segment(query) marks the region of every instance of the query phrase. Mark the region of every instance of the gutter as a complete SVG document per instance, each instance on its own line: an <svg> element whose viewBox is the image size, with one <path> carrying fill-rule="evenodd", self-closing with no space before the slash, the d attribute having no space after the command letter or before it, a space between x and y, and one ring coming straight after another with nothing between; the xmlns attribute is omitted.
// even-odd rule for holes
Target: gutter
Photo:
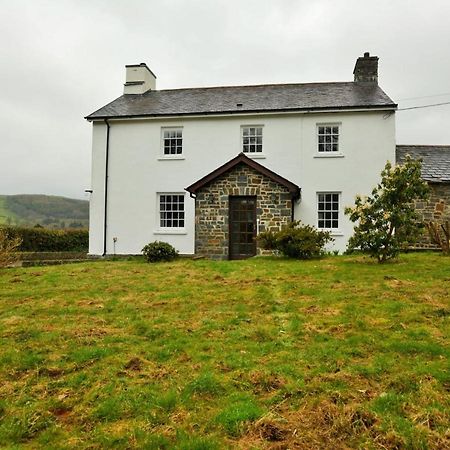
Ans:
<svg viewBox="0 0 450 450"><path fill-rule="evenodd" d="M105 161L105 169L104 192L104 217L103 248L103 252L102 256L106 256L107 238L107 207L108 185L108 179L109 175L108 171L109 167L109 146L110 124L108 123L108 119L104 119L106 126L106 138Z"/></svg>
<svg viewBox="0 0 450 450"><path fill-rule="evenodd" d="M313 113L357 112L378 111L396 111L398 104L387 104L385 105L378 105L372 106L368 105L350 106L299 108L255 110L241 110L219 111L196 112L182 113L145 113L141 114L105 115L94 116L90 115L83 117L89 122L98 120L111 119L140 119L151 118L155 119L176 118L184 118L208 116L214 116L218 117L229 116L242 116L258 114L264 114L268 115L302 113L306 114Z"/></svg>

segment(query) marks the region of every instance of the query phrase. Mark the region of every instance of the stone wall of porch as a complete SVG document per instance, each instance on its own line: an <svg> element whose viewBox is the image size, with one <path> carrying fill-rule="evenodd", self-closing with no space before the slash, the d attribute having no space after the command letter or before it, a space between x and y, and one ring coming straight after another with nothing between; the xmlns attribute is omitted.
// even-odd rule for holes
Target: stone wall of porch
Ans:
<svg viewBox="0 0 450 450"><path fill-rule="evenodd" d="M292 217L292 196L286 187L277 183L244 164L241 164L218 178L198 191L196 197L195 220L195 253L213 259L228 259L229 253L229 196L257 196L257 216L259 232L270 230L279 230L290 222ZM257 255L266 252L257 246Z"/></svg>

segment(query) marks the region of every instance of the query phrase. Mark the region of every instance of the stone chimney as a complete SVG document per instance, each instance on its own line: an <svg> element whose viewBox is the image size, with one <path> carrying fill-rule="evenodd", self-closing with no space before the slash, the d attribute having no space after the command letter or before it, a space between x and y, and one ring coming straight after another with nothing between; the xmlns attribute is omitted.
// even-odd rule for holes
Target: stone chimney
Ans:
<svg viewBox="0 0 450 450"><path fill-rule="evenodd" d="M155 90L156 86L156 77L153 73L147 66L144 62L140 64L132 65L126 65L126 82L124 85L124 94L142 94L150 90Z"/></svg>
<svg viewBox="0 0 450 450"><path fill-rule="evenodd" d="M369 52L365 52L363 57L358 57L355 66L353 73L355 82L362 82L373 83L378 84L378 61L380 59L376 56L370 56Z"/></svg>

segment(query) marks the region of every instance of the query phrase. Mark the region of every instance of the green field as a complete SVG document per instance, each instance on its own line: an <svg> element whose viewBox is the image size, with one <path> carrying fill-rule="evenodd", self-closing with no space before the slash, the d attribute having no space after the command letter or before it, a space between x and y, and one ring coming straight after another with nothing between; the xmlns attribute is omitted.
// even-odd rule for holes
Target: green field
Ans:
<svg viewBox="0 0 450 450"><path fill-rule="evenodd" d="M4 196L0 195L0 225L4 224L8 224L8 221L12 224L16 222L17 222L17 217L14 213L9 210L6 204L6 196ZM8 220L9 217L9 221Z"/></svg>
<svg viewBox="0 0 450 450"><path fill-rule="evenodd" d="M268 258L256 258L244 261L179 260L172 263L150 265L138 260L90 262L74 265L0 270L0 448L76 448L219 449L223 448L318 449L360 448L369 449L450 449L449 371L450 260L438 254L408 254L393 264L379 265L361 257L340 256L305 262Z"/></svg>
<svg viewBox="0 0 450 450"><path fill-rule="evenodd" d="M73 199L59 196L37 195L25 195L0 195L0 225L25 226L34 226L38 224L47 228L88 228L89 205L86 200Z"/></svg>

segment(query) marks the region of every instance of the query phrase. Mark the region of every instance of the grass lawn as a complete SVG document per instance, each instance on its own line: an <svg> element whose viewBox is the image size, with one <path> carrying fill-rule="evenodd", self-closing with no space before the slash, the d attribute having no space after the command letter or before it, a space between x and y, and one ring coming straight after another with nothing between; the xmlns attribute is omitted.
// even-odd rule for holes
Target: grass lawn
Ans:
<svg viewBox="0 0 450 450"><path fill-rule="evenodd" d="M221 262L182 260L171 263L150 265L138 260L91 262L74 265L2 270L0 276L0 448L139 448L156 449L287 448L450 449L449 410L450 373L449 366L450 259L434 254L410 254L391 264L379 265L361 257L335 257L305 262L266 258Z"/></svg>

